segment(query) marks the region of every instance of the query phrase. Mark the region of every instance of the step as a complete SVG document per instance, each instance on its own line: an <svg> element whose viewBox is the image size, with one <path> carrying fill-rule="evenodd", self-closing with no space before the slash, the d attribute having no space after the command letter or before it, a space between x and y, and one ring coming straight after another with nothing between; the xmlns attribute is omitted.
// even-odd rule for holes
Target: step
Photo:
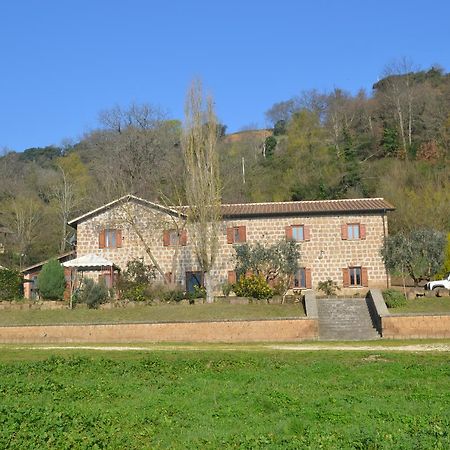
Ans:
<svg viewBox="0 0 450 450"><path fill-rule="evenodd" d="M365 299L321 299L316 302L318 307L319 337L322 340L371 340L381 338L373 323L368 306Z"/></svg>

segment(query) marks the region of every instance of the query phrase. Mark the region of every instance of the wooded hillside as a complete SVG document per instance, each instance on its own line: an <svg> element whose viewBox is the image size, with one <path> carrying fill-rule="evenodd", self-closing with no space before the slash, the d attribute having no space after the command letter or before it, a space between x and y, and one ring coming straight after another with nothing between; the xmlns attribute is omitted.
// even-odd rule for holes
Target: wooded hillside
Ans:
<svg viewBox="0 0 450 450"><path fill-rule="evenodd" d="M405 62L387 70L384 77L375 84L369 96L364 90L354 95L339 89L325 93L312 90L275 104L265 113L272 129L267 132L247 132L226 136L224 125L219 148L223 188L223 202L253 202L381 196L394 204L398 210L390 216L390 233L426 226L443 231L450 231L450 75L436 66L427 71L413 71ZM157 108L143 104L124 108L116 107L99 115L100 127L75 144L62 147L31 148L21 153L7 152L0 159L0 242L4 249L0 256L0 265L22 267L61 252L70 247L73 232L66 225L68 219L127 193L168 204L184 202L183 170L180 144L181 122L170 118Z"/></svg>

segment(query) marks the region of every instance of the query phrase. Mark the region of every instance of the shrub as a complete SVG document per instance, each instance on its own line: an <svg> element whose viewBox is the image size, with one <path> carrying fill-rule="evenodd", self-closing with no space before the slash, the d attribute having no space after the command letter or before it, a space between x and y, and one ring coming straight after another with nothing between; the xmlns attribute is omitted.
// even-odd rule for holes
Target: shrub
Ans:
<svg viewBox="0 0 450 450"><path fill-rule="evenodd" d="M140 302L148 300L151 298L151 291L150 287L151 283L155 278L155 269L153 266L147 265L139 258L128 261L126 269L123 274L118 280L117 287L121 294L121 297L128 300Z"/></svg>
<svg viewBox="0 0 450 450"><path fill-rule="evenodd" d="M189 298L206 298L206 288L203 286L194 285L194 291L195 292L189 293Z"/></svg>
<svg viewBox="0 0 450 450"><path fill-rule="evenodd" d="M400 292L392 289L387 289L383 291L383 296L386 304L388 308L395 308L399 307L404 306L406 305L407 301L403 293Z"/></svg>
<svg viewBox="0 0 450 450"><path fill-rule="evenodd" d="M22 278L18 272L4 268L0 269L0 300L11 300L21 298L23 295L23 289Z"/></svg>
<svg viewBox="0 0 450 450"><path fill-rule="evenodd" d="M51 300L59 300L63 299L66 285L63 266L55 259L53 259L45 263L38 277L39 292L44 299Z"/></svg>
<svg viewBox="0 0 450 450"><path fill-rule="evenodd" d="M331 297L329 296L334 296L339 289L340 291L340 288L338 287L336 282L330 279L327 279L329 280L319 282L318 285L318 290L322 291L326 296Z"/></svg>
<svg viewBox="0 0 450 450"><path fill-rule="evenodd" d="M227 298L233 289L233 284L227 282L222 284L222 291L224 296Z"/></svg>
<svg viewBox="0 0 450 450"><path fill-rule="evenodd" d="M264 142L265 148L265 154L267 158L271 158L273 155L277 145L277 141L275 137L271 136L270 136L265 139L265 144Z"/></svg>
<svg viewBox="0 0 450 450"><path fill-rule="evenodd" d="M122 284L121 289L122 292L121 296L123 299L136 302L143 302L149 299L148 291L146 285L132 283L128 284L125 288Z"/></svg>
<svg viewBox="0 0 450 450"><path fill-rule="evenodd" d="M87 278L83 280L83 284L76 296L76 303L83 303L87 304L88 308L92 309L96 309L99 305L107 300L108 296L108 290L103 283L95 283L91 278Z"/></svg>
<svg viewBox="0 0 450 450"><path fill-rule="evenodd" d="M234 286L233 289L237 296L249 297L257 299L269 299L274 295L272 290L264 278L260 275L250 275L247 277L241 276L238 281Z"/></svg>
<svg viewBox="0 0 450 450"><path fill-rule="evenodd" d="M168 302L179 302L187 298L187 296L186 292L180 289L176 288L174 289L167 289L163 294L163 300L167 301Z"/></svg>

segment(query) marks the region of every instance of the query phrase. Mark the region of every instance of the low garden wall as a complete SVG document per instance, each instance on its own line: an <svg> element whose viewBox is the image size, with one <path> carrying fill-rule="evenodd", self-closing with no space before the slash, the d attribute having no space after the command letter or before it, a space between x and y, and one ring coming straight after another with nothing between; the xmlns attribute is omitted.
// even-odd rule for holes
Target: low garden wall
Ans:
<svg viewBox="0 0 450 450"><path fill-rule="evenodd" d="M397 339L414 338L450 338L450 315L422 315L393 315L382 317L382 334L383 338Z"/></svg>
<svg viewBox="0 0 450 450"><path fill-rule="evenodd" d="M371 289L368 294L369 300L372 304L377 318L377 327L379 326L383 338L394 339L425 338L450 338L450 315L446 314L393 314L389 313L380 290L378 289Z"/></svg>
<svg viewBox="0 0 450 450"><path fill-rule="evenodd" d="M37 302L29 301L0 301L0 310L26 310L30 309L35 310L53 310L68 309L68 302L64 301L35 301Z"/></svg>
<svg viewBox="0 0 450 450"><path fill-rule="evenodd" d="M288 341L315 340L318 335L318 323L316 319L301 318L295 319L256 320L163 323L145 323L82 325L52 325L30 326L12 326L0 327L0 343L80 343L163 342L225 342Z"/></svg>

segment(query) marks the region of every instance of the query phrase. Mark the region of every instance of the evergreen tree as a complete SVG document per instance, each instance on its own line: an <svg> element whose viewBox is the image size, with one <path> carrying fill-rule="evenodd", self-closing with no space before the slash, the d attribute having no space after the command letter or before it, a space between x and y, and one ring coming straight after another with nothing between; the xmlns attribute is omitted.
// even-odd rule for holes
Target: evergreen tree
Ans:
<svg viewBox="0 0 450 450"><path fill-rule="evenodd" d="M44 265L38 277L38 284L40 293L44 299L53 300L59 300L63 299L66 283L64 273L64 269L58 261L53 258Z"/></svg>

